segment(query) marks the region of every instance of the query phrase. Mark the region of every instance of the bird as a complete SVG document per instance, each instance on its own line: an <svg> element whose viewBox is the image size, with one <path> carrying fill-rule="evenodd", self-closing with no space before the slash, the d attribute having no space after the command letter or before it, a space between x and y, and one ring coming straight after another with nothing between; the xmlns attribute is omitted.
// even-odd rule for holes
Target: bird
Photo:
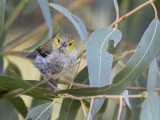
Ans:
<svg viewBox="0 0 160 120"><path fill-rule="evenodd" d="M77 57L76 41L74 40L72 35L68 33L59 33L42 45L38 47L30 53L26 54L26 57L32 60L32 61L34 65L41 73L44 77L44 78L48 80L50 79L55 80L60 77L60 75L64 72L68 70L75 64Z"/></svg>

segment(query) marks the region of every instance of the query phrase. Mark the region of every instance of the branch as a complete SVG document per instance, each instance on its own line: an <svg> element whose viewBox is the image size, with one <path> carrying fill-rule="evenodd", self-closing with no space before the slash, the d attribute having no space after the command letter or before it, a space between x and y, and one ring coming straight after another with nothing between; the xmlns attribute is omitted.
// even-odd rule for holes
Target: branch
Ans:
<svg viewBox="0 0 160 120"><path fill-rule="evenodd" d="M93 99L101 98L116 99L118 99L123 98L121 99L126 98L138 98L147 97L147 93L146 92L142 92L144 93L133 95L126 95L128 96L120 95L103 95L89 96L84 96L86 97L81 96L81 97L69 95L68 94L61 97L62 98L68 98L76 100L92 99L95 98Z"/></svg>
<svg viewBox="0 0 160 120"><path fill-rule="evenodd" d="M128 13L121 17L117 20L113 22L110 26L112 26L112 27L116 25L116 24L121 22L125 19L137 12L146 6L150 4L156 0L151 0L153 1L150 0L146 2L134 9Z"/></svg>

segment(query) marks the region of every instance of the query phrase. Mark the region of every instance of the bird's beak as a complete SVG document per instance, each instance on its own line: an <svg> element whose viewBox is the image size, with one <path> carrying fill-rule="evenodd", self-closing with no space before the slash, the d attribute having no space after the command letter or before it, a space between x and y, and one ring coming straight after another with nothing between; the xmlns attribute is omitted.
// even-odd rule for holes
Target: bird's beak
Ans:
<svg viewBox="0 0 160 120"><path fill-rule="evenodd" d="M67 46L66 42L63 42L62 45L62 47L67 47Z"/></svg>

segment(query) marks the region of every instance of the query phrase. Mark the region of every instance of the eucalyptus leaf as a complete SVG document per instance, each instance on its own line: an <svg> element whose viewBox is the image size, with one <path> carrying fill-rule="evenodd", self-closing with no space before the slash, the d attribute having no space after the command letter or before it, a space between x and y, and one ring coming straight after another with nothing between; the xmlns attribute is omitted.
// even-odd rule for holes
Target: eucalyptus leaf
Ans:
<svg viewBox="0 0 160 120"><path fill-rule="evenodd" d="M6 0L0 0L0 39L1 37L1 36L4 24L5 12L5 8Z"/></svg>
<svg viewBox="0 0 160 120"><path fill-rule="evenodd" d="M68 99L64 99L62 103L61 110L59 114L59 116L58 120L75 120L76 117L80 106L80 104L81 106L80 101Z"/></svg>
<svg viewBox="0 0 160 120"><path fill-rule="evenodd" d="M160 110L160 96L158 95L159 94L153 91L149 91L148 95L142 105L142 107L140 116L140 120L160 120L160 114L159 116Z"/></svg>
<svg viewBox="0 0 160 120"><path fill-rule="evenodd" d="M97 30L89 37L89 38L86 43L87 61L89 76L90 87L91 86L96 87L100 87L104 86L109 85L110 76L112 67L113 58L112 54L106 51L108 49L109 45L108 45L110 40L114 40L114 47L116 47L116 46L119 42L121 40L122 34L118 29L112 28L105 28ZM95 99L94 102L91 113L93 117L97 112L98 112L102 105L104 101L104 99Z"/></svg>
<svg viewBox="0 0 160 120"><path fill-rule="evenodd" d="M88 70L87 66L83 68L77 75L74 80L74 82L78 83L89 84L88 81L89 81L88 74Z"/></svg>
<svg viewBox="0 0 160 120"><path fill-rule="evenodd" d="M154 90L154 89L156 85L157 75L158 65L156 59L156 57L152 62L150 66L149 67L148 81L147 84L147 90L150 91Z"/></svg>
<svg viewBox="0 0 160 120"><path fill-rule="evenodd" d="M13 63L10 61L8 61L8 65L4 72L4 74L11 77L15 77L15 73L17 77L18 75L21 79L22 75L21 72L17 65ZM14 74L13 72L14 70Z"/></svg>
<svg viewBox="0 0 160 120"><path fill-rule="evenodd" d="M6 76L2 76L1 74L0 79L0 91L7 90L8 92L11 91L21 88L22 89L27 90L34 86L35 85L30 84L32 83L27 82L27 80L23 80L19 78L14 78ZM33 88L35 89L30 90L26 93L25 94L38 98L46 100L50 100L50 98L58 97L57 96L57 94L54 94L52 90L48 90L43 88L37 87ZM51 93L53 94L50 94Z"/></svg>
<svg viewBox="0 0 160 120"><path fill-rule="evenodd" d="M50 40L53 34L53 27L51 15L49 8L48 1L46 0L38 0L38 2L40 6L44 17L49 29L49 38Z"/></svg>
<svg viewBox="0 0 160 120"><path fill-rule="evenodd" d="M81 38L84 42L88 39L87 31L85 26L83 22L76 16L69 11L65 8L57 4L52 3L48 4L53 8L60 12L61 13L69 19L72 23L76 29L79 34Z"/></svg>
<svg viewBox="0 0 160 120"><path fill-rule="evenodd" d="M21 97L13 98L11 97L6 99L18 110L21 115L25 118L25 117L27 114L27 108L22 98Z"/></svg>
<svg viewBox="0 0 160 120"><path fill-rule="evenodd" d="M37 0L30 0L28 4L24 10L23 11L24 16L25 15L30 13L33 12L36 7L37 3Z"/></svg>
<svg viewBox="0 0 160 120"><path fill-rule="evenodd" d="M48 120L52 112L53 108L53 103L46 103L41 105L40 105L34 108L30 111L29 112L26 117L25 120Z"/></svg>
<svg viewBox="0 0 160 120"><path fill-rule="evenodd" d="M18 113L16 109L6 100L4 99L0 99L0 119L3 120L19 120Z"/></svg>
<svg viewBox="0 0 160 120"><path fill-rule="evenodd" d="M3 74L3 67L4 65L3 58L4 57L0 56L0 74Z"/></svg>
<svg viewBox="0 0 160 120"><path fill-rule="evenodd" d="M160 23L158 19L159 18L155 18L150 24L149 26L142 37L142 38L137 48L137 49L130 59L126 66L114 77L112 85L99 88L90 88L72 89L68 90L60 91L60 93L67 93L78 96L94 95L105 94L119 94L123 92L134 80L144 72L156 56L160 49L159 45L160 43L159 37L160 33Z"/></svg>
<svg viewBox="0 0 160 120"><path fill-rule="evenodd" d="M121 32L117 29L113 28L104 28L96 31L91 35L86 43L87 61L88 68L89 74L89 81L91 86L98 87L104 86L109 84L110 77L111 71L112 66L113 58L112 54L111 54L106 51L108 47L108 43L110 40L114 40L114 47L116 46L119 41L120 41L122 36Z"/></svg>

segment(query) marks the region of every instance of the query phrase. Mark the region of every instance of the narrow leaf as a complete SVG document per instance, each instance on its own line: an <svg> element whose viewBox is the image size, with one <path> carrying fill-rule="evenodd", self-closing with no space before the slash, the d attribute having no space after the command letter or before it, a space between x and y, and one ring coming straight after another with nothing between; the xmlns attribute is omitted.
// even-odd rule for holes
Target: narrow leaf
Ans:
<svg viewBox="0 0 160 120"><path fill-rule="evenodd" d="M158 95L159 94L153 91L150 91L148 94L147 98L145 100L142 105L141 115L140 116L140 120L160 120L160 114L159 116L160 110L160 96Z"/></svg>
<svg viewBox="0 0 160 120"><path fill-rule="evenodd" d="M130 59L128 63L114 78L112 85L104 87L98 88L84 88L71 90L66 90L59 92L62 93L67 93L75 95L83 95L83 96L103 94L119 94L123 92L134 80L143 73L153 60L156 56L158 52L160 49L159 45L160 43L159 37L160 33L160 23L158 19L156 17L150 24L146 31L145 32L137 48L137 49Z"/></svg>
<svg viewBox="0 0 160 120"><path fill-rule="evenodd" d="M68 99L64 99L61 107L61 111L60 111L58 120L75 120L76 117L80 106L80 104L81 106L80 101Z"/></svg>
<svg viewBox="0 0 160 120"><path fill-rule="evenodd" d="M6 0L0 0L0 39L1 37L1 36L3 28L5 15L5 8Z"/></svg>
<svg viewBox="0 0 160 120"><path fill-rule="evenodd" d="M19 119L17 110L6 100L4 99L0 99L0 119L3 120L18 120Z"/></svg>
<svg viewBox="0 0 160 120"><path fill-rule="evenodd" d="M53 103L46 103L41 105L40 105L34 108L30 111L29 112L26 117L25 120L48 120L50 116L53 109L52 105L53 107Z"/></svg>
<svg viewBox="0 0 160 120"><path fill-rule="evenodd" d="M156 84L157 76L158 65L156 59L156 57L152 62L150 66L149 67L148 81L147 84L147 90L150 91L154 90Z"/></svg>
<svg viewBox="0 0 160 120"><path fill-rule="evenodd" d="M11 98L7 98L10 103L18 110L21 115L25 118L25 117L27 114L27 107L26 107L24 102L22 98L18 97L17 98L13 98L9 97Z"/></svg>
<svg viewBox="0 0 160 120"><path fill-rule="evenodd" d="M49 38L50 40L53 34L53 27L51 15L49 8L48 1L46 0L38 0L38 2L42 11L44 17L49 29Z"/></svg>
<svg viewBox="0 0 160 120"><path fill-rule="evenodd" d="M52 3L48 4L53 8L60 12L61 13L69 19L72 23L76 29L79 34L81 38L84 42L88 39L87 31L85 26L83 22L76 16L74 15L69 11L65 8L57 4Z"/></svg>
<svg viewBox="0 0 160 120"><path fill-rule="evenodd" d="M4 57L0 56L0 74L3 74L3 67L4 65L3 58Z"/></svg>

